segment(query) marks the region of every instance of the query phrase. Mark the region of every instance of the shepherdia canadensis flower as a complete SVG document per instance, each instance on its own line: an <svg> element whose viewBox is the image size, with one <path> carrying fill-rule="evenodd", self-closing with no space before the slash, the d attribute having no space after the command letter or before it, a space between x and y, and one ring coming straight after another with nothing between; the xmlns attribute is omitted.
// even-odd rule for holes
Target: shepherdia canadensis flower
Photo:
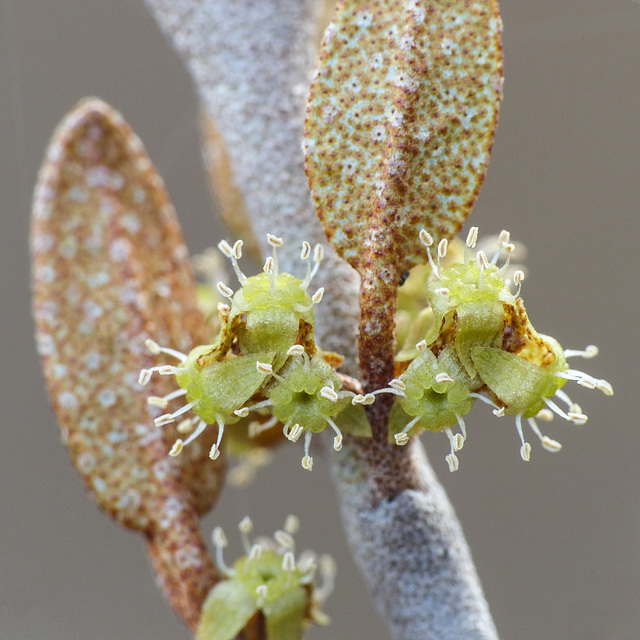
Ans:
<svg viewBox="0 0 640 640"><path fill-rule="evenodd" d="M422 341L416 345L418 354L398 377L389 383L389 387L373 393L392 393L398 396L390 417L390 434L398 445L405 445L410 436L424 429L446 432L452 447L447 459L451 472L459 468L456 453L466 441L466 428L463 416L467 414L474 400L479 399L492 406L496 416L514 415L521 446L520 452L523 460L530 460L531 447L524 437L521 423L524 417L546 450L559 451L562 445L541 433L535 418L549 420L555 414L575 424L585 424L587 417L562 389L568 379L590 389L599 389L607 395L614 394L610 383L568 367L567 358L575 356L590 358L598 354L597 347L589 346L584 351L564 350L554 338L537 333L528 318L520 294L524 273L520 269L513 272L514 294L504 280L514 248L507 231L501 232L497 249L490 260L482 249L475 252L478 230L474 226L468 233L463 259L446 267L441 264L447 254L447 239L439 241L435 260L432 254L433 238L425 231L420 231L420 239L427 248L432 277L427 286L431 325ZM507 259L501 267L496 266L501 253L506 251ZM565 410L558 406L552 397L567 405ZM457 426L461 431L455 435L452 429Z"/></svg>
<svg viewBox="0 0 640 640"><path fill-rule="evenodd" d="M279 640L297 640L308 625L314 622L323 626L330 621L320 608L334 588L335 564L330 556L322 556L317 561L314 553L305 550L296 560L294 537L299 525L298 518L289 515L282 530L275 531L273 538L259 538L252 543L249 538L253 525L248 516L240 522L239 527L245 554L230 567L225 564L223 557L223 548L228 544L222 528L216 528L213 533L218 569L224 579L213 588L203 606L203 613L195 640L231 640L243 629L251 630L252 624L258 624L257 613L262 613L266 623L267 637ZM313 583L318 564L324 581L319 587Z"/></svg>
<svg viewBox="0 0 640 640"><path fill-rule="evenodd" d="M217 442L210 449L210 459L218 459L225 426L237 423L251 412L269 411L273 416L253 430L253 435L282 423L284 436L294 443L305 432L303 467L311 471L314 462L309 453L312 435L322 431L328 426L335 432L334 449L338 451L342 448L343 431L362 436L371 435L363 407L364 396L343 388L343 380L333 367L341 363L340 355L321 352L315 343L313 307L322 300L323 288L311 296L306 292L323 258L322 245L315 246L311 267L311 246L304 241L300 258L308 265L304 280L278 270L277 248L283 244L281 239L269 234L268 240L274 254L266 259L263 273L248 278L241 270L237 261L242 257L242 240L231 246L225 240L219 243L220 251L230 259L241 287L236 293L221 281L217 283L217 291L231 303L219 305L220 330L216 343L194 347L188 355L147 340L146 345L152 353L169 355L180 361L179 366L161 365L140 371L139 383L146 385L154 372L164 375L174 375L180 388L163 397L148 397L149 405L166 408L171 400L186 396L187 403L172 413L163 414L154 420L157 427L172 423L192 409L198 419L196 426L189 417L178 424L179 432L189 434L186 440L177 439L169 454L176 456L211 424L218 424Z"/></svg>

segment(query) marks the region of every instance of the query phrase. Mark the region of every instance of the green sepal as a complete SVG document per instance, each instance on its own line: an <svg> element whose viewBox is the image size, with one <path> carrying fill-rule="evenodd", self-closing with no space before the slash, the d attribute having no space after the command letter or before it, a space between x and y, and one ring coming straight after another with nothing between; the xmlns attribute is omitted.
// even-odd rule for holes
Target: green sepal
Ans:
<svg viewBox="0 0 640 640"><path fill-rule="evenodd" d="M303 586L299 586L283 594L276 600L268 601L263 605L262 610L266 620L267 636L268 640L299 640L302 636L305 625L304 617L309 597L308 592Z"/></svg>
<svg viewBox="0 0 640 640"><path fill-rule="evenodd" d="M487 347L477 347L472 350L472 358L481 378L495 395L506 405L506 414L522 414L526 417L533 417L545 406L544 399L553 395L563 385L564 380L555 376L557 367L540 367L512 353L495 348Z"/></svg>
<svg viewBox="0 0 640 640"><path fill-rule="evenodd" d="M490 300L477 300L472 302L460 304L456 309L456 331L455 344L457 356L471 379L475 376L477 372L471 357L471 349L475 346L500 346L502 339L502 332L504 325L504 311L502 303ZM495 344L497 340L499 344Z"/></svg>
<svg viewBox="0 0 640 640"><path fill-rule="evenodd" d="M336 424L342 432L359 437L371 437L372 433L371 426L369 422L365 411L363 405L353 405L350 400L349 403L334 419Z"/></svg>
<svg viewBox="0 0 640 640"><path fill-rule="evenodd" d="M179 385L187 390L187 400L195 403L193 411L207 423L212 424L222 418L226 424L239 421L233 412L243 406L263 384L268 374L260 373L256 367L258 362L271 364L276 356L275 351L241 356L234 356L220 362L214 362L203 369L192 373L185 364L186 371L179 373L176 377Z"/></svg>
<svg viewBox="0 0 640 640"><path fill-rule="evenodd" d="M242 630L253 615L258 609L255 599L249 594L246 588L242 583L232 580L224 580L216 585L210 592L203 606L201 618L197 628L194 640L232 640Z"/></svg>

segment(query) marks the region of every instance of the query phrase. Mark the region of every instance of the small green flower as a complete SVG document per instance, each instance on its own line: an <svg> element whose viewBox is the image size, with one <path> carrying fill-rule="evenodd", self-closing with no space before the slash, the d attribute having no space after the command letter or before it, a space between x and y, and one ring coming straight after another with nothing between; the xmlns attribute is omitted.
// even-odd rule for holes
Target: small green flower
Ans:
<svg viewBox="0 0 640 640"><path fill-rule="evenodd" d="M283 530L275 531L273 538L260 538L251 543L248 536L252 529L252 521L248 518L243 519L239 526L245 554L230 567L225 564L223 557L223 548L228 544L222 528L216 528L213 533L218 569L225 578L213 588L203 606L202 617L194 640L231 640L243 629L256 621L257 613L264 616L268 639L276 640L298 640L306 627L313 623L328 624L329 618L321 611L321 607L333 589L335 564L329 556L324 556L317 560L315 554L306 550L296 560L294 537L299 525L298 519L293 516L288 516ZM319 587L313 583L318 563L323 577L323 584Z"/></svg>
<svg viewBox="0 0 640 640"><path fill-rule="evenodd" d="M303 467L311 471L313 463L309 451L312 433L317 433L329 426L335 431L334 448L338 452L342 446L342 429L355 435L370 436L370 427L362 406L364 398L356 392L342 389L343 381L329 362L340 361L338 354L323 354L315 343L313 306L321 301L323 290L319 289L312 297L306 292L323 256L322 246L317 245L313 253L314 267L310 263L311 249L308 243L303 243L301 257L308 267L304 280L278 270L277 248L283 244L280 238L269 235L268 239L274 254L267 259L263 273L249 278L239 269L238 260L242 254L242 240L232 246L223 240L219 245L221 252L230 259L242 287L235 293L221 281L217 283L217 291L232 303L219 305L219 333L215 344L196 346L188 355L147 340L146 345L154 355L166 354L180 361L178 366L162 365L143 370L139 379L140 384L146 384L154 372L163 375L175 375L179 388L166 396L148 398L149 405L166 408L173 399L186 397L187 403L175 411L155 418L156 427L171 423L191 410L197 417L196 425L191 418L182 419L177 430L188 435L187 440L177 439L169 454L176 456L210 424L218 424L217 440L210 450L210 458L219 457L222 438L226 426L237 423L251 412L270 412L272 417L247 432L251 437L282 423L285 437L294 442L306 431Z"/></svg>

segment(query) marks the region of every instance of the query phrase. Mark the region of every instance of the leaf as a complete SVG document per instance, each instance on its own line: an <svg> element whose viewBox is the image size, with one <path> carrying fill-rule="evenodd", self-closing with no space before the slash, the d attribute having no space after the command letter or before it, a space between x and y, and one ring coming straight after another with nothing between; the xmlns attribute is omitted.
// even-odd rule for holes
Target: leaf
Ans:
<svg viewBox="0 0 640 640"><path fill-rule="evenodd" d="M373 259L390 266L397 276L427 257L417 235L423 227L437 238L454 236L468 215L484 178L494 135L502 89L501 23L496 0L402 1L345 0L338 3L333 22L326 31L308 101L304 143L307 177L316 209L331 244L361 275Z"/></svg>
<svg viewBox="0 0 640 640"><path fill-rule="evenodd" d="M188 349L194 341L206 341L206 324L196 305L194 280L177 220L162 182L137 137L112 108L95 98L82 101L63 121L55 133L42 168L34 197L32 234L34 309L38 344L51 397L65 443L73 461L99 505L124 526L145 532L155 564L166 573L159 577L177 610L192 624L197 618L199 604L210 589L215 572L199 533L196 516L212 506L221 490L224 466L209 461L206 448L191 448L184 457L168 459L167 450L176 433L154 429L152 412L137 380L140 369L158 364L143 346L148 337L182 350ZM150 384L153 395L163 395L174 388L170 381L159 378Z"/></svg>
<svg viewBox="0 0 640 640"><path fill-rule="evenodd" d="M212 589L203 606L202 615L195 636L195 640L232 640L244 627L252 616L257 610L256 602L241 582L230 580L221 582Z"/></svg>

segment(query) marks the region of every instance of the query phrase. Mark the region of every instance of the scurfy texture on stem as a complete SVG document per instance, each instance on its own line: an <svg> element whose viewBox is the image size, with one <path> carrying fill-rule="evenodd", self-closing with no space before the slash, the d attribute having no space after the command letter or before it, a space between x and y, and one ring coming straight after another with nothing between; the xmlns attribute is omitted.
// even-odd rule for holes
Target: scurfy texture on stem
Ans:
<svg viewBox="0 0 640 640"><path fill-rule="evenodd" d="M454 239L472 208L487 170L502 94L502 27L496 1L344 0L337 3L290 0L144 0L188 66L202 97L204 150L230 226L242 239L218 244L241 285L237 291L217 279L222 270L215 260L208 266L214 285L196 301L196 287L180 230L162 183L138 139L115 111L97 98L82 101L57 129L39 177L33 208L34 306L39 350L63 437L73 461L99 505L118 522L144 535L159 587L198 640L262 639L297 640L310 623L327 623L320 606L332 588L334 565L309 553L295 554L295 517L269 539L248 540L252 522L244 518L239 527L245 554L230 568L224 562L225 535L219 527L214 531L215 563L207 553L197 522L218 500L226 470L226 453L304 439L303 469L313 470L313 453L326 453L327 440L312 433L333 432L332 472L348 540L381 615L397 640L498 640L462 528L415 435L424 430L441 431L450 439L449 470L454 472L468 432L463 417L478 398L498 417L514 415L524 461L532 454L523 432L523 419L549 452L562 446L541 432L535 420L555 415L580 425L588 418L561 387L568 381L613 395L610 383L568 367L567 357L593 358L598 349L567 350L532 327L519 294L524 271L513 272L514 294L506 280L515 246L503 230L493 256L476 244L478 229L472 226L464 248ZM397 292L409 277L423 279L408 325L402 328L403 296ZM243 249L267 255L262 274L245 276L239 264ZM313 583L318 566L325 582Z"/></svg>

